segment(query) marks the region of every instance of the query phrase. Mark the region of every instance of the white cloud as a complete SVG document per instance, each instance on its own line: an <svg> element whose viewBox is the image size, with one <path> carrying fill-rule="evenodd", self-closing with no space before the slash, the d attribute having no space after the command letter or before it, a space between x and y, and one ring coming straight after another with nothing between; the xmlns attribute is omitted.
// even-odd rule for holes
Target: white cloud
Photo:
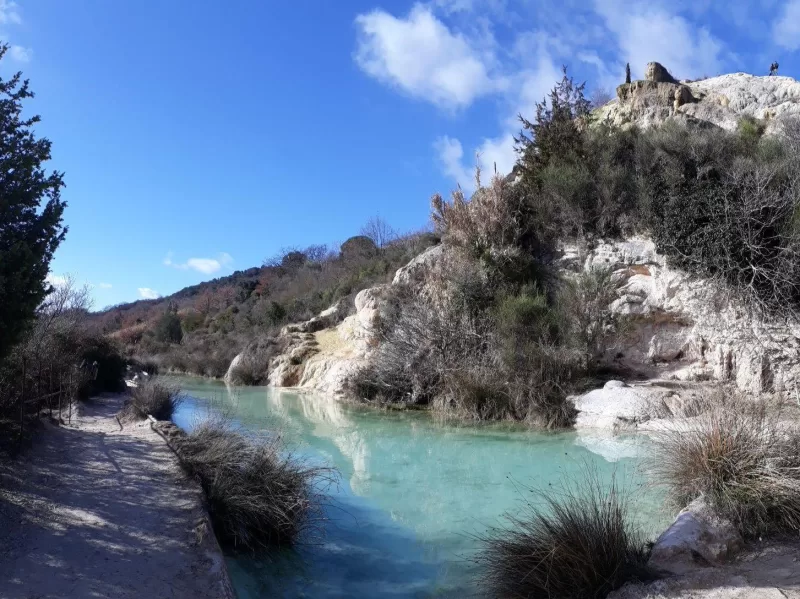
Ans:
<svg viewBox="0 0 800 599"><path fill-rule="evenodd" d="M406 18L398 18L382 10L356 16L356 24L359 30L358 46L355 55L355 61L364 72L382 82L400 89L412 96L423 99L443 108L454 109L469 106L476 98L495 92L504 86L504 80L490 73L491 56L461 34L454 33L425 6L416 4Z"/></svg>
<svg viewBox="0 0 800 599"><path fill-rule="evenodd" d="M31 59L33 54L32 49L23 47L18 45L12 45L10 48L10 56L15 60L19 62L28 63Z"/></svg>
<svg viewBox="0 0 800 599"><path fill-rule="evenodd" d="M800 48L800 0L790 0L784 7L780 15L773 25L773 38L780 46L788 50L794 51Z"/></svg>
<svg viewBox="0 0 800 599"><path fill-rule="evenodd" d="M692 78L704 75L714 76L721 70L723 46L706 27L695 25L679 15L669 13L666 9L652 2L629 2L622 8L617 0L595 0L596 10L603 18L608 29L616 36L622 63L629 62L635 77L642 77L647 62L657 61L665 65L677 79Z"/></svg>
<svg viewBox="0 0 800 599"><path fill-rule="evenodd" d="M157 299L161 296L158 292L150 288L138 288L138 293L142 299Z"/></svg>
<svg viewBox="0 0 800 599"><path fill-rule="evenodd" d="M108 283L100 282L102 283L97 284L97 287L101 289L110 289L114 286L112 284Z"/></svg>
<svg viewBox="0 0 800 599"><path fill-rule="evenodd" d="M216 258L189 258L185 263L175 263L172 259L173 253L169 252L163 261L164 265L172 267L181 270L193 270L208 275L213 274L225 268L229 268L233 262L233 257L226 253L222 253Z"/></svg>
<svg viewBox="0 0 800 599"><path fill-rule="evenodd" d="M65 285L69 279L67 275L57 275L50 273L52 274L48 274L45 281L54 287L59 287Z"/></svg>
<svg viewBox="0 0 800 599"><path fill-rule="evenodd" d="M473 180L473 174L463 164L464 151L461 142L457 139L451 138L447 136L443 136L434 141L433 146L445 174L453 179L456 184L461 186L463 189L471 191L474 187Z"/></svg>
<svg viewBox="0 0 800 599"><path fill-rule="evenodd" d="M0 24L21 24L22 22L21 16L19 12L19 8L16 2L8 0L0 0Z"/></svg>
<svg viewBox="0 0 800 599"><path fill-rule="evenodd" d="M521 127L517 116L522 115L532 119L536 103L540 102L562 76L547 48L548 39L544 36L527 36L524 45L532 55L537 57L534 63L511 76L512 84L504 98L504 117L501 121L501 132L497 137L485 138L474 151L470 158L477 156L477 164L482 168L482 181L487 182L497 169L498 174L505 175L510 173L517 159L514 137ZM464 151L459 140L444 136L434 145L445 173L468 191L474 191L474 159L468 164L463 163Z"/></svg>

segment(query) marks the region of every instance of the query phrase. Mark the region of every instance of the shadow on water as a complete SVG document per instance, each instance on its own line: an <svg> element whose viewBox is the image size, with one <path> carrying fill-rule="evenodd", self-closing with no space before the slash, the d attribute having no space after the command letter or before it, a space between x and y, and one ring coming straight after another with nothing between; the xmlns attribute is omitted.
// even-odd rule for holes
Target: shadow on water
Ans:
<svg viewBox="0 0 800 599"><path fill-rule="evenodd" d="M469 558L477 549L475 535L498 523L502 514L518 507L524 487L555 485L563 479L576 477L589 460L608 479L615 472L636 488L637 510L653 532L664 523L660 498L645 488L637 467L645 440L638 438L613 438L573 433L541 433L506 425L460 427L434 422L427 414L415 412L382 412L338 403L327 398L259 388L226 389L225 385L194 379L179 380L189 397L175 416L177 425L188 428L208 411L228 411L247 429L278 431L293 452L338 468L342 478L326 508L325 536L295 550L265 559L230 557L230 570L240 597L426 597L473 596L473 575Z"/></svg>

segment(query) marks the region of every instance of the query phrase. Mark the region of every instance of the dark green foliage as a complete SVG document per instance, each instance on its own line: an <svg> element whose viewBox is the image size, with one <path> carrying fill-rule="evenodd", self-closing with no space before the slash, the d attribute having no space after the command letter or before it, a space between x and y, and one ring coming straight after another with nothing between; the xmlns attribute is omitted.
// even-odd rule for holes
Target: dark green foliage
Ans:
<svg viewBox="0 0 800 599"><path fill-rule="evenodd" d="M722 132L695 132L671 126L644 138L640 152L640 176L642 181L644 214L658 250L667 255L673 265L698 275L716 278L756 308L772 313L796 310L800 305L800 238L794 225L800 193L797 182L798 166L791 155L786 157L771 144L763 144L749 134L744 136Z"/></svg>
<svg viewBox="0 0 800 599"><path fill-rule="evenodd" d="M111 340L102 336L92 335L82 340L81 362L85 369L91 369L93 376L87 379L79 392L79 397L86 398L104 392L119 392L125 388L124 377L127 365L126 361L122 355L119 347Z"/></svg>
<svg viewBox="0 0 800 599"><path fill-rule="evenodd" d="M167 309L157 321L154 329L156 340L167 343L180 343L183 337L183 332L180 318L177 313L177 306L171 303Z"/></svg>
<svg viewBox="0 0 800 599"><path fill-rule="evenodd" d="M47 173L43 165L51 158L51 142L45 138L36 139L33 128L40 120L39 116L23 117L23 101L33 97L26 80L22 82L21 73L17 73L8 80L0 79L0 360L6 357L12 346L19 341L33 319L37 308L45 298L49 287L45 280L53 254L65 236L66 228L62 226L62 215L66 204L61 200L60 193L64 185L62 173L57 172ZM0 59L7 53L8 44L0 47Z"/></svg>
<svg viewBox="0 0 800 599"><path fill-rule="evenodd" d="M364 235L359 235L347 239L341 246L340 250L341 254L344 259L358 259L369 258L373 256L377 253L378 248L375 242L371 238Z"/></svg>
<svg viewBox="0 0 800 599"><path fill-rule="evenodd" d="M535 121L530 121L519 115L523 130L516 140L521 153L519 163L522 172L534 176L542 166L548 165L554 158L564 162L573 162L579 160L584 154L582 127L590 112L591 103L584 95L585 84L575 84L574 80L567 75L567 69L563 66L563 78L554 88L547 99L536 105Z"/></svg>
<svg viewBox="0 0 800 599"><path fill-rule="evenodd" d="M626 84L630 84L632 80L631 79L631 73L630 64L626 62L625 77L625 82Z"/></svg>

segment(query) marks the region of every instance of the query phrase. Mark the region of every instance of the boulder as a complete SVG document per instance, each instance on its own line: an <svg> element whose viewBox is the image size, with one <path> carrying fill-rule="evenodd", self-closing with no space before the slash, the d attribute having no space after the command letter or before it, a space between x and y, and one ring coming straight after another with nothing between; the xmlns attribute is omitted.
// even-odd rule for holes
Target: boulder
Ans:
<svg viewBox="0 0 800 599"><path fill-rule="evenodd" d="M588 428L605 429L617 432L636 429L638 424L664 415L667 398L674 394L674 390L653 385L642 385L628 386L618 381L608 381L602 389L597 389L581 395L569 398L578 412L575 424L576 428Z"/></svg>
<svg viewBox="0 0 800 599"><path fill-rule="evenodd" d="M683 574L699 568L718 565L735 554L739 550L744 547L744 541L731 522L718 516L703 498L698 498L679 513L672 525L659 537L653 547L648 565L658 571L674 574Z"/></svg>
<svg viewBox="0 0 800 599"><path fill-rule="evenodd" d="M678 83L664 66L657 62L651 62L647 64L645 71L645 79L648 81L660 83Z"/></svg>

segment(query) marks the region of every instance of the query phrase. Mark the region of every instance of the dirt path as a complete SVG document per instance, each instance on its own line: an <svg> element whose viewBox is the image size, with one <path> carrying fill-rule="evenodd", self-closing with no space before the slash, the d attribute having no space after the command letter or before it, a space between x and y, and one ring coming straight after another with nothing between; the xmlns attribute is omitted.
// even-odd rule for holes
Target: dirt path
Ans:
<svg viewBox="0 0 800 599"><path fill-rule="evenodd" d="M112 597L117 598L215 598L232 596L225 565L202 508L200 488L182 473L173 453L147 423L126 424L122 432L114 416L121 404L121 396L103 398L83 408L71 427L46 427L28 453L13 461L0 461L0 599Z"/></svg>

